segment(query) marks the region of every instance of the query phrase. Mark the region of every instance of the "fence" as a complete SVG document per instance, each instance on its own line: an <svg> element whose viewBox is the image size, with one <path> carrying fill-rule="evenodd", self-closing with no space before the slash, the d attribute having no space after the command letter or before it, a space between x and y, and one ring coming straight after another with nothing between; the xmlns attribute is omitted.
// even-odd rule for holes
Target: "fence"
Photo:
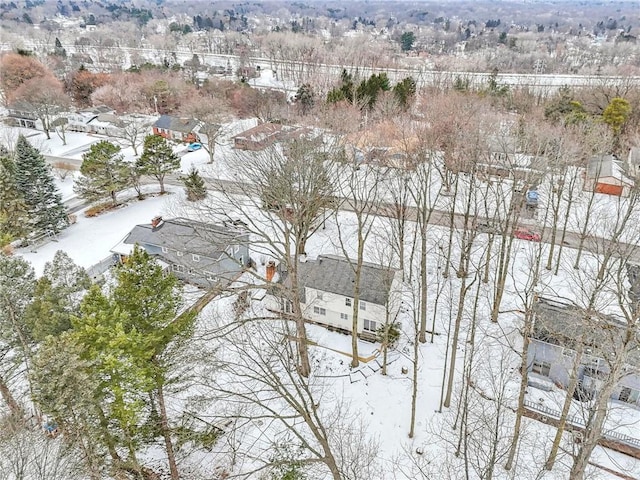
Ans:
<svg viewBox="0 0 640 480"><path fill-rule="evenodd" d="M619 433L613 430L602 430L602 437L609 440L616 441L638 448L640 448L640 439ZM561 412L558 411L537 403L526 400L524 402L525 407L529 409L553 418L556 420L560 418ZM583 418L573 415L569 415L566 420L568 424L584 429L586 428L586 423Z"/></svg>
<svg viewBox="0 0 640 480"><path fill-rule="evenodd" d="M90 267L86 270L89 277L95 280L103 274L110 268L117 264L117 259L114 255L110 255L98 263Z"/></svg>

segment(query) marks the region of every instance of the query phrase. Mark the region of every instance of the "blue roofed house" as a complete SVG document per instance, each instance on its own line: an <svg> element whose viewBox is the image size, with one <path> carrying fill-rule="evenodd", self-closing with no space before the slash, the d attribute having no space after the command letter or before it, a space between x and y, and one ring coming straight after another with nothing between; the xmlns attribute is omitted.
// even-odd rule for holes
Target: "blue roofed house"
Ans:
<svg viewBox="0 0 640 480"><path fill-rule="evenodd" d="M110 251L121 261L129 255L136 244L143 248L151 255L156 258L161 265L182 280L207 289L216 285L225 285L236 279L250 262L248 245L249 236L240 222L215 224L203 223L184 218L177 218L164 220L160 217L155 217L150 224L138 225Z"/></svg>

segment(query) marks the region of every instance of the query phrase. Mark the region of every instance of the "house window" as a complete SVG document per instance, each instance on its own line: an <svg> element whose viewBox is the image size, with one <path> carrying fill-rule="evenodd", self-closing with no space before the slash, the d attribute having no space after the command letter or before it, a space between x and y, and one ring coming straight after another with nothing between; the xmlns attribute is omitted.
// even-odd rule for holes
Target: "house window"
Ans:
<svg viewBox="0 0 640 480"><path fill-rule="evenodd" d="M532 372L544 376L548 377L550 373L550 366L551 366L549 362L546 362L535 360L532 367Z"/></svg>
<svg viewBox="0 0 640 480"><path fill-rule="evenodd" d="M376 332L377 328L377 322L364 319L364 330L367 331L372 332Z"/></svg>
<svg viewBox="0 0 640 480"><path fill-rule="evenodd" d="M366 311L366 303L362 301L360 301L359 304L359 309L363 311Z"/></svg>
<svg viewBox="0 0 640 480"><path fill-rule="evenodd" d="M173 264L172 265L172 270L176 272L183 273L185 272L185 268L183 265Z"/></svg>
<svg viewBox="0 0 640 480"><path fill-rule="evenodd" d="M240 248L239 245L235 245L234 248L234 253L238 253Z"/></svg>
<svg viewBox="0 0 640 480"><path fill-rule="evenodd" d="M324 300L324 296L323 292L317 292L317 299L321 301Z"/></svg>
<svg viewBox="0 0 640 480"><path fill-rule="evenodd" d="M352 306L352 302L351 298L345 298L345 306L351 307Z"/></svg>
<svg viewBox="0 0 640 480"><path fill-rule="evenodd" d="M244 257L241 255L238 260L239 264L243 266L244 264Z"/></svg>
<svg viewBox="0 0 640 480"><path fill-rule="evenodd" d="M640 391L632 389L633 388L622 386L620 392L618 396L618 400L626 403L635 404L640 396Z"/></svg>
<svg viewBox="0 0 640 480"><path fill-rule="evenodd" d="M184 254L184 252L178 251L177 250L176 254L178 257L182 257Z"/></svg>
<svg viewBox="0 0 640 480"><path fill-rule="evenodd" d="M192 254L192 258L194 262L199 262L200 260L200 256L196 254Z"/></svg>
<svg viewBox="0 0 640 480"><path fill-rule="evenodd" d="M193 275L192 276L196 274L196 271L193 269L189 268L188 271L189 275Z"/></svg>
<svg viewBox="0 0 640 480"><path fill-rule="evenodd" d="M285 313L293 313L293 305L291 301L287 300L283 300L284 305L283 309Z"/></svg>
<svg viewBox="0 0 640 480"><path fill-rule="evenodd" d="M340 316L341 320L343 320L348 321L349 317L348 314L344 313L341 313Z"/></svg>
<svg viewBox="0 0 640 480"><path fill-rule="evenodd" d="M204 272L207 280L212 282L216 282L217 280L215 276L212 272Z"/></svg>
<svg viewBox="0 0 640 480"><path fill-rule="evenodd" d="M315 306L314 307L314 314L316 314L324 316L326 315L326 310L327 309Z"/></svg>
<svg viewBox="0 0 640 480"><path fill-rule="evenodd" d="M161 248L162 252L163 253L168 253L169 249L167 247L163 247Z"/></svg>

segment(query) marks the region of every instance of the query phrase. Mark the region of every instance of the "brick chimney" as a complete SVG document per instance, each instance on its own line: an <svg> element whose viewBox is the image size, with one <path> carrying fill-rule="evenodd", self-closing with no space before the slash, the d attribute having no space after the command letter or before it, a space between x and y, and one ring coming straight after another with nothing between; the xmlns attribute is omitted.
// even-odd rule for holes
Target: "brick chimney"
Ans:
<svg viewBox="0 0 640 480"><path fill-rule="evenodd" d="M266 278L267 282L272 282L276 272L276 265L275 261L271 260L273 261L269 261L266 267Z"/></svg>
<svg viewBox="0 0 640 480"><path fill-rule="evenodd" d="M162 216L155 216L151 221L151 225L154 229L158 227L162 224L163 218L162 220Z"/></svg>

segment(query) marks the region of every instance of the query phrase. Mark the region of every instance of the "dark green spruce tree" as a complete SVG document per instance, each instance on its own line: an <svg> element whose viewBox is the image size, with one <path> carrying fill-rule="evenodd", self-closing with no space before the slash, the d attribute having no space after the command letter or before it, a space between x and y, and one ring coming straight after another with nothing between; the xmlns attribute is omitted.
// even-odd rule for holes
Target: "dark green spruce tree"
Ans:
<svg viewBox="0 0 640 480"><path fill-rule="evenodd" d="M28 220L27 210L20 191L17 189L15 181L15 165L11 158L0 153L0 248L25 234L26 230L25 226Z"/></svg>
<svg viewBox="0 0 640 480"><path fill-rule="evenodd" d="M207 193L204 180L200 175L198 170L194 167L192 167L187 176L182 178L184 184L187 197L187 200L192 201L197 201L206 198Z"/></svg>
<svg viewBox="0 0 640 480"><path fill-rule="evenodd" d="M24 201L28 215L28 221L27 226L30 233L37 235L58 233L68 225L66 210L62 202L60 193L57 191L51 171L44 158L37 149L32 146L23 135L19 135L15 150L15 161L16 169L15 180L16 186Z"/></svg>

